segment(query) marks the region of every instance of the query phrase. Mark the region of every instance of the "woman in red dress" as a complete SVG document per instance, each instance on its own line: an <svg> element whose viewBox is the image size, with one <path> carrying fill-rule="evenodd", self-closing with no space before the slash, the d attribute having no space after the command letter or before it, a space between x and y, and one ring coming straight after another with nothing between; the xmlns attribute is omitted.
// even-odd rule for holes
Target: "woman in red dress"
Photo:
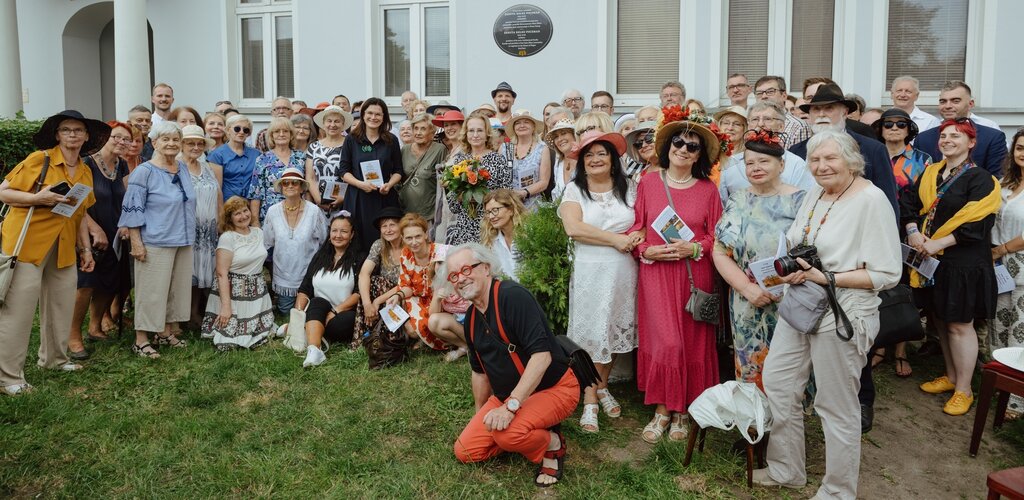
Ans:
<svg viewBox="0 0 1024 500"><path fill-rule="evenodd" d="M694 285L711 294L715 281L711 253L714 241L714 229L721 215L722 205L715 184L707 178L720 153L720 142L715 133L703 125L684 120L666 122L657 130L655 144L663 171L643 177L639 184L635 212L636 223L626 233L646 228L646 239L634 251L641 259L638 283L638 337L637 378L638 388L645 393L645 404L656 405L654 417L642 431L642 439L655 444L667 430L671 441L687 439L687 406L707 388L718 383L714 325L694 320L684 307L690 296L687 261L692 269ZM651 226L667 207L671 207L694 234L690 239L667 241ZM677 107L662 110L669 117L682 114Z"/></svg>

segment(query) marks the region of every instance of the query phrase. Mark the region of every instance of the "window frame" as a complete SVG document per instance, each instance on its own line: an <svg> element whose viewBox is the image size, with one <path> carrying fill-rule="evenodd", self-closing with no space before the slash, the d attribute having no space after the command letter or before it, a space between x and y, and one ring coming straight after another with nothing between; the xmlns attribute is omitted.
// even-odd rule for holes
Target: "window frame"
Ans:
<svg viewBox="0 0 1024 500"><path fill-rule="evenodd" d="M598 68L598 74L603 76L603 80L607 82L605 87L614 97L613 103L616 108L641 107L657 103L660 99L659 93L621 94L618 90L617 72L618 68L617 52L618 46L618 0L598 0L597 11L599 15L598 24L607 27L603 30L598 30L598 47L605 47L607 65ZM684 28L686 17L685 11L687 0L678 0L680 13L679 28L680 32L679 45L677 49L679 59L678 74L676 80L684 83L683 76L685 72L684 63L684 48L686 44L685 35L689 31Z"/></svg>
<svg viewBox="0 0 1024 500"><path fill-rule="evenodd" d="M992 34L983 26L992 26L996 21L997 8L986 8L984 0L968 0L966 23L966 44L963 81L971 86L976 108L981 107L983 102L991 96L994 83L991 81L996 62L992 60L993 54L986 54L982 49L986 37ZM884 67L888 62L888 24L889 0L884 0L885 21L882 30L882 41L878 50L874 55L885 61L881 74L882 86L880 90L882 107L887 108L893 106L890 89L891 82L886 80ZM940 91L921 91L916 103L917 107L937 107ZM995 43L992 39L989 46Z"/></svg>
<svg viewBox="0 0 1024 500"><path fill-rule="evenodd" d="M419 97L433 103L443 100L455 103L454 96L458 95L456 75L457 30L451 28L455 26L455 3L448 0L376 0L367 10L369 15L368 26L374 26L373 30L367 30L368 46L372 47L368 54L367 66L377 70L368 72L368 88L372 89L372 94L381 98L390 107L401 107L401 95L393 96L385 95L386 81L386 68L384 50L384 33L385 11L409 9L409 37L411 44L409 56L410 66L409 76L410 82L409 86ZM426 51L424 50L426 33L425 24L425 9L443 7L448 8L449 44L449 95L426 95Z"/></svg>
<svg viewBox="0 0 1024 500"><path fill-rule="evenodd" d="M265 0L257 4L243 4L241 0L236 0L231 23L232 29L228 35L233 43L230 48L230 57L234 79L229 94L238 108L267 108L278 95L277 56L277 19L281 17L290 17L292 26L292 88L298 93L299 72L297 66L297 31L295 25L297 0ZM244 97L243 79L244 71L242 24L245 19L261 19L263 38L263 82L264 94L262 98ZM292 99L296 96L283 96Z"/></svg>

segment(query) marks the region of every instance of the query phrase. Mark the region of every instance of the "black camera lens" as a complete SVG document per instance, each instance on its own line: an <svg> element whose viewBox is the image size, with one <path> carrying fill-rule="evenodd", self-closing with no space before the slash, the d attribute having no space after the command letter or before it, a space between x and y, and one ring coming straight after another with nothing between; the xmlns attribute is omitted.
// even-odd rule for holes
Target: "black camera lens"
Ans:
<svg viewBox="0 0 1024 500"><path fill-rule="evenodd" d="M797 261L792 257L787 255L779 258L774 261L774 268L776 272L780 277L784 277L796 271L801 269Z"/></svg>

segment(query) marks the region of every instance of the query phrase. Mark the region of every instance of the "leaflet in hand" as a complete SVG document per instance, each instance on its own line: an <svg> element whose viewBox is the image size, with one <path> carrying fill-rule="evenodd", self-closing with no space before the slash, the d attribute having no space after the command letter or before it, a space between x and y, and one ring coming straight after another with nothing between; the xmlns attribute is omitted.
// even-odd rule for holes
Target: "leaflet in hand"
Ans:
<svg viewBox="0 0 1024 500"><path fill-rule="evenodd" d="M538 168L534 167L520 170L519 169L517 179L515 179L516 184L513 188L518 189L523 189L536 183L538 179Z"/></svg>
<svg viewBox="0 0 1024 500"><path fill-rule="evenodd" d="M322 201L325 203L343 199L347 184L339 180L327 180L324 190Z"/></svg>
<svg viewBox="0 0 1024 500"><path fill-rule="evenodd" d="M774 264L777 258L786 254L786 242L784 234L780 234L779 244L775 256L750 262L748 268L758 284L762 289L774 295L782 295L784 288L784 284L775 269Z"/></svg>
<svg viewBox="0 0 1024 500"><path fill-rule="evenodd" d="M361 170L364 181L368 182L378 188L384 186L383 174L379 160L373 160L369 161L365 161L360 163Z"/></svg>
<svg viewBox="0 0 1024 500"><path fill-rule="evenodd" d="M386 326L390 331L395 332L401 328L409 318L409 314L401 307L396 305L387 305L380 310L380 315Z"/></svg>
<svg viewBox="0 0 1024 500"><path fill-rule="evenodd" d="M938 260L924 253L920 252L905 244L901 244L903 263L918 271L921 275L927 279L931 279L935 271L939 264Z"/></svg>
<svg viewBox="0 0 1024 500"><path fill-rule="evenodd" d="M93 189L90 186L79 183L73 186L65 196L69 201L58 204L51 209L52 213L66 217L71 217L83 202Z"/></svg>
<svg viewBox="0 0 1024 500"><path fill-rule="evenodd" d="M995 275L997 283L997 294L1001 294L1011 292L1016 288L1016 285L1014 279L1010 274L1002 262L995 264Z"/></svg>
<svg viewBox="0 0 1024 500"><path fill-rule="evenodd" d="M670 206L666 206L659 216L653 221L651 226L662 238L667 244L677 240L682 241L690 241L695 235L675 212Z"/></svg>

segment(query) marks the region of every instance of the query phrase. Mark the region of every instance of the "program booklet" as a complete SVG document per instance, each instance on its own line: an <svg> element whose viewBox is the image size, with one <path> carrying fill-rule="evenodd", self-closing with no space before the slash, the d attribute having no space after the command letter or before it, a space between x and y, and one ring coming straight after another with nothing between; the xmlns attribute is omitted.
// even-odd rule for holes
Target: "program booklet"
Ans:
<svg viewBox="0 0 1024 500"><path fill-rule="evenodd" d="M364 181L368 182L378 188L383 187L384 183L381 166L379 160L372 160L370 161L365 161L360 163L361 170Z"/></svg>
<svg viewBox="0 0 1024 500"><path fill-rule="evenodd" d="M539 180L539 169L535 167L521 170L518 170L518 175L516 180L515 190L523 189L535 183Z"/></svg>
<svg viewBox="0 0 1024 500"><path fill-rule="evenodd" d="M774 295L782 295L785 285L775 269L774 262L780 257L785 256L787 247L785 238L785 234L780 234L779 242L776 255L772 257L757 260L749 263L748 266L751 274L762 289Z"/></svg>
<svg viewBox="0 0 1024 500"><path fill-rule="evenodd" d="M395 332L399 330L405 323L409 319L409 315L402 307L393 305L387 305L380 310L380 316L385 323L385 325L390 331Z"/></svg>
<svg viewBox="0 0 1024 500"><path fill-rule="evenodd" d="M652 222L651 226L662 238L667 244L676 240L683 241L690 241L695 235L693 232L675 212L670 206L666 206L659 216Z"/></svg>
<svg viewBox="0 0 1024 500"><path fill-rule="evenodd" d="M71 217L77 210L92 190L90 186L79 183L73 186L65 196L69 201L57 204L51 210L53 214L60 215L66 217Z"/></svg>
<svg viewBox="0 0 1024 500"><path fill-rule="evenodd" d="M924 253L918 252L913 248L905 244L901 244L903 260L905 264L918 271L921 275L927 279L931 279L939 264L938 260Z"/></svg>
<svg viewBox="0 0 1024 500"><path fill-rule="evenodd" d="M347 188L347 184L340 180L326 180L324 191L322 195L322 203L329 203L334 201L343 199L345 191Z"/></svg>
<svg viewBox="0 0 1024 500"><path fill-rule="evenodd" d="M994 265L997 284L997 294L1001 294L1011 292L1016 288L1016 285L1014 279L1010 274L1003 263L1000 262Z"/></svg>

